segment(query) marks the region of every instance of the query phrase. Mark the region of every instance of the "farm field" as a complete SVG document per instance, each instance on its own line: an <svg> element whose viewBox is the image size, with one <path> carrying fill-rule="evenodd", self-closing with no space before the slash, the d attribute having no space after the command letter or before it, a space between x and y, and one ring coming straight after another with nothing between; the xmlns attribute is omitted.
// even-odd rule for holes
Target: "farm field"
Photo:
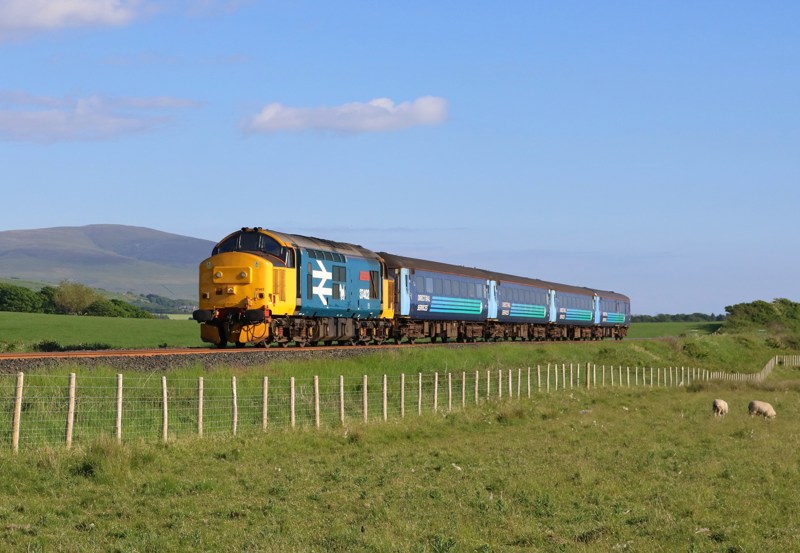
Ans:
<svg viewBox="0 0 800 553"><path fill-rule="evenodd" d="M0 483L0 539L8 551L409 551L430 552L597 551L795 551L800 541L795 492L800 482L796 453L800 440L796 431L800 408L796 369L782 368L762 387L710 384L678 389L618 389L569 390L523 399L488 401L464 410L382 422L316 429L278 430L244 436L183 439L165 446L140 441L121 445L99 439L72 449L46 448L0 453L4 477ZM772 402L779 416L771 421L748 417L745 406L754 396ZM714 397L725 397L732 408L727 418L713 418L710 408Z"/></svg>
<svg viewBox="0 0 800 553"><path fill-rule="evenodd" d="M204 345L199 337L199 330L195 321L185 320L149 319L135 319L26 313L0 312L0 351L31 351L34 344L44 341L53 341L63 346L73 346L83 344L96 344L111 348L122 348L192 347Z"/></svg>
<svg viewBox="0 0 800 553"><path fill-rule="evenodd" d="M14 456L6 444L0 452L0 540L9 551L381 551L460 552L569 551L717 551L794 550L800 545L800 524L794 514L800 475L796 454L800 439L796 431L800 408L800 369L780 366L763 385L697 382L685 388L635 387L562 388L525 397L484 400L450 412L444 409L365 423L352 416L344 425L328 420L319 430L307 422L292 430L285 424L233 436L226 429L200 438L185 434L163 446L157 439L129 438L119 446L110 436L79 439L69 451L59 444L23 448ZM207 381L251 378L324 377L510 369L548 363L587 363L639 366L697 366L710 370L757 372L779 350L759 333L748 335L691 336L603 343L491 344L487 347L403 348L346 358L272 362L263 367L175 368L166 372L169 379L205 376ZM757 398L773 403L779 415L772 422L747 416L746 403ZM81 378L113 377L113 371L69 365L47 374L57 377L73 370ZM711 401L718 396L728 400L732 412L722 419L711 416Z"/></svg>

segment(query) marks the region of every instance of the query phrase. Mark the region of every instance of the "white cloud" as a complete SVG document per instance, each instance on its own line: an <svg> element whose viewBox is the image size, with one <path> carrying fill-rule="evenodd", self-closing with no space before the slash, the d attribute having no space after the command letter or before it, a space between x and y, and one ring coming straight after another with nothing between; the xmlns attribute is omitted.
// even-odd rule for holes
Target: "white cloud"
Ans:
<svg viewBox="0 0 800 553"><path fill-rule="evenodd" d="M196 102L172 97L130 98L112 98L97 96L76 99L35 96L24 92L0 91L0 141L53 142L91 140L102 140L131 133L151 131L171 121L170 112L178 109L199 106Z"/></svg>
<svg viewBox="0 0 800 553"><path fill-rule="evenodd" d="M426 96L410 102L405 102L398 104L387 98L374 99L366 103L355 102L333 107L305 108L295 108L276 103L265 106L259 113L244 124L245 129L252 132L268 132L318 130L358 133L392 131L416 126L440 124L447 119L447 100L438 97Z"/></svg>
<svg viewBox="0 0 800 553"><path fill-rule="evenodd" d="M120 26L128 24L140 14L142 7L142 0L0 0L0 37L18 35L38 31L47 31L71 27L94 26Z"/></svg>

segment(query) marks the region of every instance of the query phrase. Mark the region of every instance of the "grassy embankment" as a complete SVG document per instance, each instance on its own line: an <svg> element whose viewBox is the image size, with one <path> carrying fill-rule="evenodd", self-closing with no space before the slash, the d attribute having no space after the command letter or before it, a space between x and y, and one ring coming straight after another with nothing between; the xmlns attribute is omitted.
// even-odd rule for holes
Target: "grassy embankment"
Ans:
<svg viewBox="0 0 800 553"><path fill-rule="evenodd" d="M431 552L588 551L714 551L797 550L800 540L795 491L800 484L797 423L800 413L800 370L781 366L764 386L700 384L678 389L570 389L521 400L494 400L453 413L439 412L376 423L281 430L230 437L184 438L165 447L150 441L118 445L102 439L79 444L69 452L60 447L24 449L18 456L0 451L0 549L36 551L408 551ZM550 362L669 366L693 365L714 370L757 371L777 350L759 333L748 335L687 337L614 343L515 345L479 348L395 350L343 360L272 364L261 371L271 375L354 374L507 368ZM755 397L772 402L779 414L772 422L746 416L746 403ZM727 398L732 411L724 420L711 417L710 404L714 397ZM222 367L211 373L223 375L257 371ZM195 375L200 369L189 367L177 371Z"/></svg>

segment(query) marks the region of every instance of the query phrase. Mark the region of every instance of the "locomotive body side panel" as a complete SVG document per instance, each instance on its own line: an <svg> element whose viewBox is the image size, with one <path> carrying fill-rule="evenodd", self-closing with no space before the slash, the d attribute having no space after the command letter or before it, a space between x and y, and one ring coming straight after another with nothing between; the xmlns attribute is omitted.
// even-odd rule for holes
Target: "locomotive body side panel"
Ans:
<svg viewBox="0 0 800 553"><path fill-rule="evenodd" d="M297 315L307 317L379 318L382 310L381 297L382 287L380 262L374 259L366 259L317 250L301 250L299 257L299 269L300 294Z"/></svg>

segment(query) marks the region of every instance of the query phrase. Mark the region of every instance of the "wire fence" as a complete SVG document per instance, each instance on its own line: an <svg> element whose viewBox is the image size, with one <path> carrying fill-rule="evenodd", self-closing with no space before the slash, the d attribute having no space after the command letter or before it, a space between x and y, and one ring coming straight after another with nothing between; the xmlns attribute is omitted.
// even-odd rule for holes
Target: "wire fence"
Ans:
<svg viewBox="0 0 800 553"><path fill-rule="evenodd" d="M610 366L590 364L551 364L515 369L494 369L471 372L404 374L378 377L278 378L263 376L189 378L134 374L105 377L37 374L0 375L0 413L8 423L0 433L0 447L18 448L63 444L67 447L102 436L110 436L121 442L136 439L171 441L183 436L232 435L298 427L340 426L354 422L371 422L457 410L486 401L524 398L576 388L639 387L682 387L697 381L720 379L762 381L777 364L800 365L800 356L777 356L759 373L751 375L729 375L695 368L675 367L662 368Z"/></svg>

